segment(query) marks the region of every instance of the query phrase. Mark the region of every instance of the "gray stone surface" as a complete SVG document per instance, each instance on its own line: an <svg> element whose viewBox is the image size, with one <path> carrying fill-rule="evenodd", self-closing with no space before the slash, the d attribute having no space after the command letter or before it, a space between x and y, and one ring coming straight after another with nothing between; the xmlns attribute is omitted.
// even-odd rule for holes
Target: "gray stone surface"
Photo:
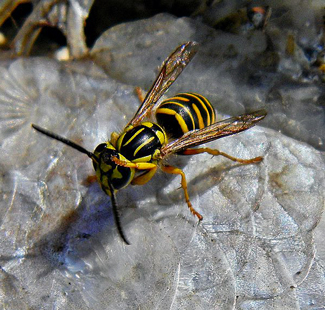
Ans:
<svg viewBox="0 0 325 310"><path fill-rule="evenodd" d="M223 34L199 23L160 14L152 19L114 27L104 34L91 52L95 62L59 63L46 58L18 59L1 66L0 104L1 118L0 189L1 193L0 224L1 304L8 309L184 309L304 309L321 308L325 305L324 264L324 154L313 147L288 137L275 130L260 127L210 143L208 147L217 148L234 156L245 158L264 156L263 162L255 165L242 166L223 158L213 158L207 155L171 158L170 162L183 168L187 176L191 201L204 218L200 225L188 210L179 186L180 179L160 172L147 184L140 187L129 187L117 193L123 227L131 243L129 247L121 242L114 225L109 197L102 192L97 183L86 184L85 179L93 173L90 160L84 155L32 131L30 123L39 124L92 150L101 142L109 139L111 131L120 131L140 105L134 91L135 85L147 89L157 73L156 68L179 43L194 39L202 43L199 53L169 91L169 95L182 91L194 91L206 95L218 110L232 114L242 113L249 98L257 98L248 108L266 107L272 111L261 125L275 124L276 104L268 106L258 91L254 91L242 81L234 68L240 68L254 59L252 53L265 50L265 41L261 32L248 39ZM295 114L307 119L315 103L307 99L320 93L319 86L311 84L286 88L294 100L295 106L288 105L288 113L280 112L284 124L297 126L310 137L304 123L298 119L294 122L286 115ZM228 59L219 49L231 42L238 47L236 58ZM304 104L311 104L310 108L301 109Z"/></svg>

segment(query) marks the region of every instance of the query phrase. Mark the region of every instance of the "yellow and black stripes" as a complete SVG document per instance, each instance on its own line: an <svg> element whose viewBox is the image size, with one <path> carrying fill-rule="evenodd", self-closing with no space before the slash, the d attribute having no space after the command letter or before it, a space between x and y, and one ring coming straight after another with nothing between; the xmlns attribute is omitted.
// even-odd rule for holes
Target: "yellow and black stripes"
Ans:
<svg viewBox="0 0 325 310"><path fill-rule="evenodd" d="M145 177L136 181L139 183L148 181L153 175L156 169L156 164L146 164L144 163L156 162L160 154L160 150L167 142L167 138L165 133L159 125L149 122L145 122L135 127L131 126L128 130L120 135L116 142L116 149L111 142L106 142L98 145L93 153L94 157L93 163L97 178L102 188L107 194L111 196L111 188L118 190L123 188L130 184L135 178L135 170L149 170L144 173Z"/></svg>
<svg viewBox="0 0 325 310"><path fill-rule="evenodd" d="M193 93L182 93L164 101L159 105L159 99L164 94L194 56L197 51L195 42L188 42L179 46L166 60L162 65L161 71L132 119L126 126L121 134L113 133L109 142L99 144L92 153L74 142L49 131L36 125L32 125L34 129L47 136L57 140L87 155L92 160L98 180L102 188L111 198L113 212L119 233L124 242L129 244L124 234L120 223L115 192L130 184L142 185L148 182L159 168L168 173L179 175L186 202L191 212L202 221L202 216L194 209L190 201L185 174L181 169L161 163L162 160L172 154L194 155L202 153L207 153L215 156L220 155L232 160L245 164L260 162L263 157L258 157L246 160L239 159L219 151L208 148L192 148L211 141L246 130L265 117L267 111L261 110L227 119L219 122L215 122L215 111L209 101L201 95ZM142 121L156 108L157 124ZM167 134L175 140L167 142Z"/></svg>
<svg viewBox="0 0 325 310"><path fill-rule="evenodd" d="M167 142L167 138L165 133L162 128L158 125L153 123L145 122L132 128L121 135L117 141L117 151L125 156L129 161L134 162L150 162L158 158L158 154L162 146L164 146Z"/></svg>
<svg viewBox="0 0 325 310"><path fill-rule="evenodd" d="M201 129L215 123L215 110L209 101L201 95L194 93L181 93L162 102L156 111L156 117L157 121L165 130L168 136L175 139L180 137L185 133L197 129Z"/></svg>

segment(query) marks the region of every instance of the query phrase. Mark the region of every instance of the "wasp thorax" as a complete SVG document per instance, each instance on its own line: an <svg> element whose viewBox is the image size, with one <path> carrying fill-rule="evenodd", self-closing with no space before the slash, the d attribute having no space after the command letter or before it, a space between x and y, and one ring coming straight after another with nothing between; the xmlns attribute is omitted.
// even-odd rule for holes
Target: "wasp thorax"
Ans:
<svg viewBox="0 0 325 310"><path fill-rule="evenodd" d="M152 123L148 122L145 122L137 126L122 134L119 138L117 142L117 147L118 151L124 155L129 160L133 162L151 162L157 159L156 154L167 141L166 135L162 128L157 124Z"/></svg>

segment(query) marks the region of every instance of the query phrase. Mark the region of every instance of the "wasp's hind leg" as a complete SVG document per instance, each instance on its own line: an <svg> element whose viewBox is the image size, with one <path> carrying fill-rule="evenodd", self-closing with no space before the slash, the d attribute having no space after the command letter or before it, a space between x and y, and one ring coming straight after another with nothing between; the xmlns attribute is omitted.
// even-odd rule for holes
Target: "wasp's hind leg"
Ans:
<svg viewBox="0 0 325 310"><path fill-rule="evenodd" d="M205 148L199 148L193 149L189 148L179 153L179 154L184 155L194 155L203 153L207 153L212 155L215 156L223 156L233 161L238 162L242 164L252 164L260 162L263 160L263 156L262 158L261 156L249 159L242 159L234 157L228 154L215 149Z"/></svg>
<svg viewBox="0 0 325 310"><path fill-rule="evenodd" d="M161 169L165 172L168 173L173 174L177 174L181 176L181 186L184 192L186 202L192 214L196 216L199 220L202 220L203 219L202 215L195 210L192 205L190 201L187 189L187 183L186 178L184 172L180 169L179 168L167 165L162 165Z"/></svg>

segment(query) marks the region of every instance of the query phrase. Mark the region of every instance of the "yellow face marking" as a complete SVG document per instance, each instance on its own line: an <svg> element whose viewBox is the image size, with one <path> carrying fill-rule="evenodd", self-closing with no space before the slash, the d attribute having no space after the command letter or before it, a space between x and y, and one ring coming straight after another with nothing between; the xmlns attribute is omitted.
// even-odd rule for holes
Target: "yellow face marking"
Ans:
<svg viewBox="0 0 325 310"><path fill-rule="evenodd" d="M102 174L101 176L101 172L98 168L96 171L96 176L99 183L100 185L102 182L101 178Z"/></svg>
<svg viewBox="0 0 325 310"><path fill-rule="evenodd" d="M106 186L104 187L108 187L108 179L106 175L104 175L101 180L100 184Z"/></svg>
<svg viewBox="0 0 325 310"><path fill-rule="evenodd" d="M112 166L110 165L105 164L107 163L101 163L100 168L101 171L103 172L107 172L112 169Z"/></svg>
<svg viewBox="0 0 325 310"><path fill-rule="evenodd" d="M123 177L123 175L119 172L118 167L118 165L113 171L112 175L112 179L122 179Z"/></svg>

